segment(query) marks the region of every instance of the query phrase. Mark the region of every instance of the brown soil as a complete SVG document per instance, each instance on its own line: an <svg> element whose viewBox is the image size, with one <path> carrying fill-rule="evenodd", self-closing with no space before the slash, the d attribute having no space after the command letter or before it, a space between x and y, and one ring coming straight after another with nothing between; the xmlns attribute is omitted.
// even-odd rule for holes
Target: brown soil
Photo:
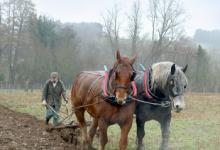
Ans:
<svg viewBox="0 0 220 150"><path fill-rule="evenodd" d="M46 127L44 123L44 121L38 120L36 117L26 114L12 111L0 105L0 149L3 150L71 150L77 150L77 148L79 144L79 129L73 130L75 129L70 129L54 130L50 132L46 132Z"/></svg>

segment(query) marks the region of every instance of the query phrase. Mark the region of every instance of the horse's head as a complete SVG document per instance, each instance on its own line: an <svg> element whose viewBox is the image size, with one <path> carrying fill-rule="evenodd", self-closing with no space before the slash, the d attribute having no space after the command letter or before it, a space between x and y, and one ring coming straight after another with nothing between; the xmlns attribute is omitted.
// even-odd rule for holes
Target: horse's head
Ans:
<svg viewBox="0 0 220 150"><path fill-rule="evenodd" d="M187 64L184 68L176 66L177 65L173 64L170 69L170 74L168 76L166 85L168 90L169 96L169 97L173 103L173 107L177 113L184 109L185 105L184 96L185 90L186 92L187 84L188 84L187 79L185 75L185 73L187 69Z"/></svg>
<svg viewBox="0 0 220 150"><path fill-rule="evenodd" d="M132 65L134 64L136 57L135 55L132 59L130 59L126 57L121 57L119 51L117 51L116 54L116 60L113 67L110 71L109 73L110 81L110 87L111 92L113 92L116 98L117 103L120 104L124 104L129 94L129 90L131 86L131 82L134 80L136 73Z"/></svg>
<svg viewBox="0 0 220 150"><path fill-rule="evenodd" d="M172 103L173 107L177 113L184 109L185 105L184 98L184 94L186 90L188 82L187 81L187 77L186 79L185 73L187 69L187 65L184 67L182 67L178 66L171 62L159 62L161 63L157 63L152 66L152 80L151 85L153 88L154 92L157 91L156 94L159 90L159 93L162 93L163 97L165 97L165 99L169 99Z"/></svg>

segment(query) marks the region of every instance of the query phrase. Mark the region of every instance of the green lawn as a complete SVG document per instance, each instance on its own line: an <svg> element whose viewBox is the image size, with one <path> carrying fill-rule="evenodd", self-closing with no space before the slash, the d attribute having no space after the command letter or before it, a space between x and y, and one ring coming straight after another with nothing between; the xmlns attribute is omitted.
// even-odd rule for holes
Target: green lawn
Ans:
<svg viewBox="0 0 220 150"><path fill-rule="evenodd" d="M186 100L187 108L183 112L179 114L173 113L173 117L171 127L171 132L169 146L171 150L220 150L220 94L200 94L202 93L197 94L193 93L186 96ZM45 109L41 105L41 96L40 91L36 91L33 93L25 93L22 91L14 91L10 92L6 91L0 91L0 104L1 104L11 109L16 111L28 113L36 116L40 119L43 119ZM145 146L150 150L155 150L159 148L161 138L160 128L158 122L152 121L145 125L146 135L144 139ZM120 133L119 126L115 125L110 127L108 131L109 141L107 145L107 149L111 150L118 149L118 144ZM129 134L129 141L128 150L134 150L135 148L136 126L134 121L132 129ZM66 110L62 107L63 111ZM94 145L97 147L97 144Z"/></svg>

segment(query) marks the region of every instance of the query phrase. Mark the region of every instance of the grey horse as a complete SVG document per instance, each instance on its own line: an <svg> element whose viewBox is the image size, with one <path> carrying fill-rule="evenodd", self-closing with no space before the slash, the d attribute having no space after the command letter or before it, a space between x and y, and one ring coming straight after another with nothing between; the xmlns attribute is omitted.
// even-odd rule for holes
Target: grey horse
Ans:
<svg viewBox="0 0 220 150"><path fill-rule="evenodd" d="M136 140L138 150L145 150L143 140L145 133L144 126L146 121L155 120L159 122L161 127L162 137L162 141L160 146L160 150L164 150L168 149L168 142L170 131L171 114L171 110L174 109L177 113L184 109L185 105L184 100L184 95L188 83L186 78L185 73L187 69L187 64L185 67L181 67L171 62L158 62L160 63L153 64L148 70L144 71L140 71L137 75L135 79L137 86L138 91L138 95L137 100L141 100L137 102L135 115L136 113L137 137L137 142Z"/></svg>

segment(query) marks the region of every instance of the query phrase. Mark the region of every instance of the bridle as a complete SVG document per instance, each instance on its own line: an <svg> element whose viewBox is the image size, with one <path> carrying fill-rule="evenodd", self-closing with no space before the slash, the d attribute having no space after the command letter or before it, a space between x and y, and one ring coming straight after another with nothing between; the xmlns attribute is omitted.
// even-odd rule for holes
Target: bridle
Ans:
<svg viewBox="0 0 220 150"><path fill-rule="evenodd" d="M129 90L130 88L130 86L127 87L127 86L117 83L116 82L114 89L114 90L118 89L122 89ZM111 69L110 70L108 74L108 80L107 85L108 83L107 87L111 86L110 85L110 80L113 74L113 70L115 72L116 71L118 66L114 69L113 68ZM132 70L132 74L130 79L131 81L132 82L133 82L136 76L136 72L132 65L131 66Z"/></svg>
<svg viewBox="0 0 220 150"><path fill-rule="evenodd" d="M127 87L124 85L120 84L116 84L115 89L125 89L126 90L130 88L128 87Z"/></svg>
<svg viewBox="0 0 220 150"><path fill-rule="evenodd" d="M111 69L108 71L107 72L107 67L105 66L104 65L105 71L104 77L103 84L104 82L103 87L104 85L102 95L105 101L106 101L113 105L120 106L122 106L119 104L117 103L115 94L113 94L115 93L111 90L108 89L112 86L111 85L110 81L113 74L113 71L115 71L118 69ZM120 84L118 84L118 83L114 85L114 90L113 88L114 92L116 89L125 89L127 90L132 89L129 91L129 95L127 99L126 99L124 104L121 105L127 104L133 100L133 99L129 97L131 96L135 96L136 98L137 94L137 89L136 85L134 81L135 75L136 77L136 72L132 66L131 66L133 71L132 72L131 79L130 77L131 83L128 87L124 85Z"/></svg>

